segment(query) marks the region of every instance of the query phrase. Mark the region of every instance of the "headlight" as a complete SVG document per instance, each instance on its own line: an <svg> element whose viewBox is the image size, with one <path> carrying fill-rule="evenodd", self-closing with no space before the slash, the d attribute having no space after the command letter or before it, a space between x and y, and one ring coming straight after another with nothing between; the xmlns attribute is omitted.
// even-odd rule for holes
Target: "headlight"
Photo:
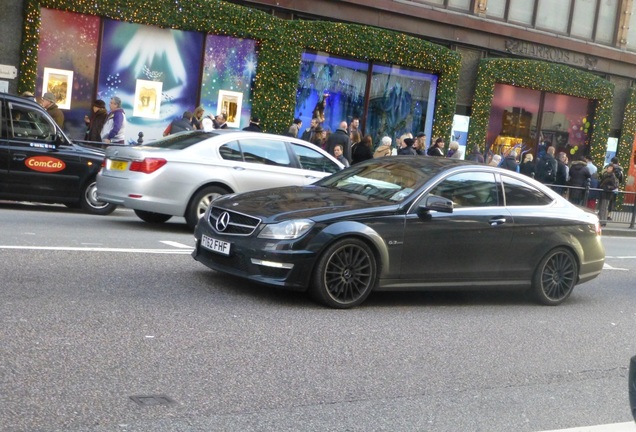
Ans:
<svg viewBox="0 0 636 432"><path fill-rule="evenodd" d="M283 222L276 224L270 224L265 226L258 236L259 238L283 240L286 239L295 239L300 237L306 233L314 224L312 220L305 219L293 220Z"/></svg>

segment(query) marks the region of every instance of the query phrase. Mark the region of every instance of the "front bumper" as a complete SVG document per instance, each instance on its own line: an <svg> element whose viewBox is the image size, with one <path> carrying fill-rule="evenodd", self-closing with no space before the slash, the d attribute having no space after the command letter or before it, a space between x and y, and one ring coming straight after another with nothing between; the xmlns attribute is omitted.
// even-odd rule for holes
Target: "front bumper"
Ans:
<svg viewBox="0 0 636 432"><path fill-rule="evenodd" d="M260 239L253 236L240 236L220 235L212 230L202 219L195 231L196 245L192 255L195 260L214 270L240 277L259 283L299 291L306 291L309 285L316 256L315 252L304 250L294 250L290 247L293 242ZM202 246L201 239L204 234L216 239L231 243L229 255L225 255L209 250Z"/></svg>

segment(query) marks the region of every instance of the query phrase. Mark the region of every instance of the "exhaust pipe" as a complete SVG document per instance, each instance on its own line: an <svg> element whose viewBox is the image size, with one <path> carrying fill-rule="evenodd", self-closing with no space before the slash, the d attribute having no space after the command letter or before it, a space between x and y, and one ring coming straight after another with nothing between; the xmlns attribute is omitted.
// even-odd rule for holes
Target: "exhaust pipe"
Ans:
<svg viewBox="0 0 636 432"><path fill-rule="evenodd" d="M636 356L632 357L630 362L628 382L629 388L629 397L632 415L636 422Z"/></svg>

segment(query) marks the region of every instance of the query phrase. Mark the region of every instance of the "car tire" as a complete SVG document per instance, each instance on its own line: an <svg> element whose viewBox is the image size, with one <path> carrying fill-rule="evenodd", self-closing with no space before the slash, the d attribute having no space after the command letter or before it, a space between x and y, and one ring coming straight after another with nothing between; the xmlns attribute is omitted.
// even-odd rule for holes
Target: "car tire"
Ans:
<svg viewBox="0 0 636 432"><path fill-rule="evenodd" d="M371 248L361 240L353 238L346 238L335 242L323 252L317 262L312 279L311 293L315 300L332 308L345 309L360 305L368 296L375 287L377 280L377 265L375 256Z"/></svg>
<svg viewBox="0 0 636 432"><path fill-rule="evenodd" d="M212 201L220 196L230 193L231 192L219 186L208 186L198 191L191 199L187 208L185 216L186 222L189 228L194 229L196 225L207 209Z"/></svg>
<svg viewBox="0 0 636 432"><path fill-rule="evenodd" d="M560 304L568 298L572 292L578 280L578 264L573 254L568 249L562 248L556 248L543 257L534 274L533 279L532 291L538 302L542 304L552 306Z"/></svg>
<svg viewBox="0 0 636 432"><path fill-rule="evenodd" d="M96 179L91 179L81 192L79 205L86 213L97 215L109 215L115 210L117 206L116 204L108 203L98 200L97 198Z"/></svg>
<svg viewBox="0 0 636 432"><path fill-rule="evenodd" d="M155 224L159 224L164 223L171 219L172 215L151 212L139 210L134 210L134 213L142 220L149 223Z"/></svg>

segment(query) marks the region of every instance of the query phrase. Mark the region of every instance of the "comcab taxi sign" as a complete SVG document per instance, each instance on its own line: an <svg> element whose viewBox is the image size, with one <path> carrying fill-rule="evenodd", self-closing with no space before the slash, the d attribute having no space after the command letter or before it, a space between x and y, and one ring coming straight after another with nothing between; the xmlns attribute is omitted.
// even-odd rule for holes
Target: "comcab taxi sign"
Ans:
<svg viewBox="0 0 636 432"><path fill-rule="evenodd" d="M41 172L45 172L49 173L54 172L58 172L64 170L66 166L64 161L53 157L45 156L33 156L35 157L30 157L25 160L25 165L30 169Z"/></svg>

